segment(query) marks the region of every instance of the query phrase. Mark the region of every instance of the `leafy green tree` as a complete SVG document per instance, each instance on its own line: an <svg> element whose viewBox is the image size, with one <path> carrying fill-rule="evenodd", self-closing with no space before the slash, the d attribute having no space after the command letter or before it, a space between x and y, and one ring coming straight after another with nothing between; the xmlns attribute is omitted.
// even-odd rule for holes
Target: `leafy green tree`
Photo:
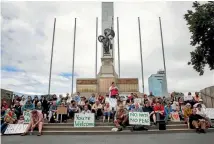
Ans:
<svg viewBox="0 0 214 144"><path fill-rule="evenodd" d="M210 1L204 4L201 4L196 1L197 2L193 2L193 6L194 10L188 10L186 15L185 13L184 18L187 22L188 27L189 25L189 30L192 34L191 38L191 42L190 44L195 47L195 51L190 52L191 58L190 62L188 62L188 65L192 65L194 70L195 69L198 73L199 71L199 75L203 75L205 66L208 65L210 70L214 70L214 1Z"/></svg>

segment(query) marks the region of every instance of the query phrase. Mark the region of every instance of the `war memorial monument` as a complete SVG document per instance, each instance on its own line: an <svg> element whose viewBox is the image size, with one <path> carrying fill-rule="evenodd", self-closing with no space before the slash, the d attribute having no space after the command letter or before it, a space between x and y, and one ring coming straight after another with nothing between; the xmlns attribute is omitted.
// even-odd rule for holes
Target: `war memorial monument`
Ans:
<svg viewBox="0 0 214 144"><path fill-rule="evenodd" d="M138 78L122 78L118 77L118 74L116 73L114 64L115 58L115 49L113 40L115 36L113 21L114 21L114 6L113 2L102 2L102 35L98 36L97 40L102 43L102 49L101 66L99 72L96 77L97 78L77 78L76 81L76 92L80 92L83 95L88 96L92 94L90 93L96 93L104 94L108 92L109 87L113 81L114 81L119 89L120 93L139 93L139 85Z"/></svg>

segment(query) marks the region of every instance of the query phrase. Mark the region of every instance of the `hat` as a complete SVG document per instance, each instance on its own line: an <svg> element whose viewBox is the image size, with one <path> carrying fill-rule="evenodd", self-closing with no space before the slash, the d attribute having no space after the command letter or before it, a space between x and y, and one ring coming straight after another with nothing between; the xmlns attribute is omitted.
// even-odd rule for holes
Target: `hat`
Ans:
<svg viewBox="0 0 214 144"><path fill-rule="evenodd" d="M199 102L203 102L203 100L201 99L199 99Z"/></svg>
<svg viewBox="0 0 214 144"><path fill-rule="evenodd" d="M189 103L187 103L186 106L191 106L191 104Z"/></svg>

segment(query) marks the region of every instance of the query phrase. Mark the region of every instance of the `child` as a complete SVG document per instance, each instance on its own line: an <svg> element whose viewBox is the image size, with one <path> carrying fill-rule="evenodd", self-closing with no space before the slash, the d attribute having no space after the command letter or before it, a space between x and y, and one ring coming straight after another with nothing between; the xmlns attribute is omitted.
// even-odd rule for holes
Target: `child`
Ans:
<svg viewBox="0 0 214 144"><path fill-rule="evenodd" d="M24 124L24 117L25 116L21 115L17 123L18 124Z"/></svg>
<svg viewBox="0 0 214 144"><path fill-rule="evenodd" d="M108 123L110 119L110 113L111 115L110 110L111 112L110 106L108 102L107 101L104 107L104 111L103 122L104 124L105 118L107 115L108 117Z"/></svg>

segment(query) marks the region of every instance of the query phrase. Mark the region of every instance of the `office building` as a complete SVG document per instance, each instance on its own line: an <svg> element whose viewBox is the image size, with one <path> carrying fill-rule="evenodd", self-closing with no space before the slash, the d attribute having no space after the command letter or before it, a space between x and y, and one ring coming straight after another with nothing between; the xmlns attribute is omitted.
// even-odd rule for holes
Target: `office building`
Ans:
<svg viewBox="0 0 214 144"><path fill-rule="evenodd" d="M148 79L149 88L149 92L152 92L154 96L168 96L167 87L167 85L165 77L165 72L161 70L159 70L156 74L152 74Z"/></svg>

